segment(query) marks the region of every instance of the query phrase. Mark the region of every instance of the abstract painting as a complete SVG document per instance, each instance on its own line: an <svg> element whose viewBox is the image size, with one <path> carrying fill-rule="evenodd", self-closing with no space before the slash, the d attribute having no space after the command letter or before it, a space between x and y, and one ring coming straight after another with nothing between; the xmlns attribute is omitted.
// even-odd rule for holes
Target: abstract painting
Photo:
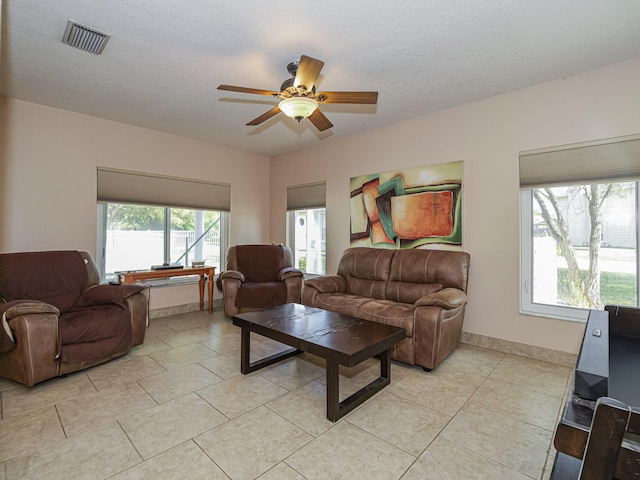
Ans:
<svg viewBox="0 0 640 480"><path fill-rule="evenodd" d="M463 162L460 161L381 173L352 177L350 181L350 192L351 246L369 246L387 248L414 248L422 245L438 243L453 245L461 245L462 239L461 213L462 209L462 174Z"/></svg>

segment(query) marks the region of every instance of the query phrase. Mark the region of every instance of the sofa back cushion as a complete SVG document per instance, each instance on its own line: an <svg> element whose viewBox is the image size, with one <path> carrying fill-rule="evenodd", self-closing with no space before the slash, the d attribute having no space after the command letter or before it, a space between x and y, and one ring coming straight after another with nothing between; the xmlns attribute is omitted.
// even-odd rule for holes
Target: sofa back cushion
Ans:
<svg viewBox="0 0 640 480"><path fill-rule="evenodd" d="M88 274L84 259L78 251L47 251L4 254L0 254L0 294L4 301L25 300L38 300L57 307L61 312L69 311L88 284Z"/></svg>
<svg viewBox="0 0 640 480"><path fill-rule="evenodd" d="M469 254L465 252L423 249L408 249L396 251L391 264L389 280L386 292L387 299L405 303L413 303L422 296L439 291L444 288L456 288L465 292L467 288L469 261Z"/></svg>
<svg viewBox="0 0 640 480"><path fill-rule="evenodd" d="M394 255L395 251L391 250L372 248L357 247L348 249L345 251L339 263L337 273L346 279L348 293L377 299L385 299L386 289L392 259Z"/></svg>

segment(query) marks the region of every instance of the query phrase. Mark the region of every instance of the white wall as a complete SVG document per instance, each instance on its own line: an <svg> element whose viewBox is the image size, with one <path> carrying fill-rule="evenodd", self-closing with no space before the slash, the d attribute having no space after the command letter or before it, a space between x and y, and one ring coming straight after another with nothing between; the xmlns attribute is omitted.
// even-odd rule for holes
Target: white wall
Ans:
<svg viewBox="0 0 640 480"><path fill-rule="evenodd" d="M334 274L342 251L349 246L349 177L395 169L463 160L463 248L471 254L469 300L464 327L466 332L577 354L584 328L583 324L519 314L519 184L518 155L519 151L631 134L640 133L640 59L627 62L457 107L346 138L328 141L317 146L277 156L271 162L271 241L285 242L286 186L327 180L327 271Z"/></svg>
<svg viewBox="0 0 640 480"><path fill-rule="evenodd" d="M269 240L268 210L269 206L269 158L263 156L175 136L0 96L0 252L70 249L86 250L95 256L96 242L96 167L100 166L221 182L231 184L231 209L230 244L265 242ZM198 299L197 288L178 287L174 289L162 289L164 295L152 295L152 308L194 302Z"/></svg>

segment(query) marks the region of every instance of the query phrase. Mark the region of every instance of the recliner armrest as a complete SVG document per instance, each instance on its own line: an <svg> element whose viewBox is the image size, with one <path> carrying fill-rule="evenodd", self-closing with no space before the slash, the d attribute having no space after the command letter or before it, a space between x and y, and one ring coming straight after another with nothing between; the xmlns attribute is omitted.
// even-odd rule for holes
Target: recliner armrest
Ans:
<svg viewBox="0 0 640 480"><path fill-rule="evenodd" d="M281 282L289 278L298 277L303 277L303 272L297 268L291 267L285 267L277 272L276 276Z"/></svg>
<svg viewBox="0 0 640 480"><path fill-rule="evenodd" d="M321 293L330 293L347 292L347 285L345 277L338 275L332 275L330 276L324 276L311 278L305 281L305 288L310 287L314 288Z"/></svg>
<svg viewBox="0 0 640 480"><path fill-rule="evenodd" d="M4 315L7 320L23 315L33 314L52 313L58 315L60 314L59 309L47 303L38 301L26 300L11 302L12 304L4 311Z"/></svg>
<svg viewBox="0 0 640 480"><path fill-rule="evenodd" d="M466 304L467 300L466 294L460 290L455 288L446 288L440 291L421 297L415 302L415 306L435 306L450 310L460 307Z"/></svg>
<svg viewBox="0 0 640 480"><path fill-rule="evenodd" d="M58 308L44 302L29 300L19 300L10 302L4 304L0 304L0 353L5 353L14 349L16 340L8 321L22 316L45 314L53 314L57 317L60 313Z"/></svg>
<svg viewBox="0 0 640 480"><path fill-rule="evenodd" d="M117 285L105 284L93 285L86 289L76 301L73 308L88 308L98 306L102 306L117 305L124 308L124 301L131 296L143 292L146 287L140 285L124 284Z"/></svg>
<svg viewBox="0 0 640 480"><path fill-rule="evenodd" d="M221 280L222 281L226 279L235 279L240 281L241 282L245 282L246 280L244 274L238 271L234 270L229 270L222 272L219 276Z"/></svg>

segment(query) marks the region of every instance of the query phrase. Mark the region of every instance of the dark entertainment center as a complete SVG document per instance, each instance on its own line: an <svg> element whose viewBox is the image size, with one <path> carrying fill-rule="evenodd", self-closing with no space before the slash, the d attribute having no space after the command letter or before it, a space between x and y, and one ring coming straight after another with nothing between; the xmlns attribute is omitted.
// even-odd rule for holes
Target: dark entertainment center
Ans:
<svg viewBox="0 0 640 480"><path fill-rule="evenodd" d="M640 309L607 305L604 311L592 310L589 315L575 371L573 389L568 393L563 412L555 433L554 444L557 452L551 479L578 479L589 436L597 400L602 397L611 397L632 407L640 407Z"/></svg>

